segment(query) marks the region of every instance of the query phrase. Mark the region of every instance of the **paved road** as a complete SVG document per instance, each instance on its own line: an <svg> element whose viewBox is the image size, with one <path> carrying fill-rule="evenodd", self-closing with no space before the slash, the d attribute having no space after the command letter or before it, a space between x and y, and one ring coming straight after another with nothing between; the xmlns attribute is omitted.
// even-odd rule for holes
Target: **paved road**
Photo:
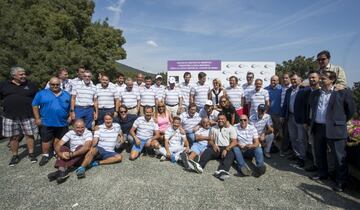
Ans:
<svg viewBox="0 0 360 210"><path fill-rule="evenodd" d="M0 144L0 209L135 209L250 209L360 209L360 198L359 183L355 182L343 193L336 193L330 190L331 180L323 183L309 180L305 172L289 166L289 162L275 154L272 159L267 161L267 173L260 178L231 176L228 180L222 182L213 177L212 173L216 170L217 162L213 161L208 164L204 173L200 175L183 171L180 166L169 162L160 162L155 158L144 156L134 162L126 160L121 164L97 167L87 171L85 179L77 180L76 175L72 174L66 182L60 185L48 182L46 175L53 170L54 159L44 167L40 167L36 164L31 164L26 157L16 167L8 167L10 153L6 145L7 141L2 140ZM230 173L235 174L235 170L231 169Z"/></svg>

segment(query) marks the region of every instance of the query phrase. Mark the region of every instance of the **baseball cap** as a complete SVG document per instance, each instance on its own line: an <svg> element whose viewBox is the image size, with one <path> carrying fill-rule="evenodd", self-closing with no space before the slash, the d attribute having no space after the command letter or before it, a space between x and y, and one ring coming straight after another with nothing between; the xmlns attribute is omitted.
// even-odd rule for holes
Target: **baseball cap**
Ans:
<svg viewBox="0 0 360 210"><path fill-rule="evenodd" d="M156 75L155 79L160 79L158 78L162 79L162 76L160 75Z"/></svg>
<svg viewBox="0 0 360 210"><path fill-rule="evenodd" d="M258 106L258 110L265 111L266 109L266 108L265 104L261 104Z"/></svg>
<svg viewBox="0 0 360 210"><path fill-rule="evenodd" d="M170 77L169 79L169 83L172 84L176 83L176 81L174 77Z"/></svg>
<svg viewBox="0 0 360 210"><path fill-rule="evenodd" d="M207 100L205 104L205 105L212 106L213 106L213 102L211 100Z"/></svg>

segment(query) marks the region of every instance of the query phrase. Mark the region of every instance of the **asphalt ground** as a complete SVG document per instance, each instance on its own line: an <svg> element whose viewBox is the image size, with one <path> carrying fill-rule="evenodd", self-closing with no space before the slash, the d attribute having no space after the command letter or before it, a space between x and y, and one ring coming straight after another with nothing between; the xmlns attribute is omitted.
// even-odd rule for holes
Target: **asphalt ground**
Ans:
<svg viewBox="0 0 360 210"><path fill-rule="evenodd" d="M338 194L330 189L334 182L330 180L322 182L313 181L308 178L310 174L300 169L290 166L291 162L274 153L270 160L266 160L267 166L267 173L259 178L251 177L243 177L235 176L236 172L234 168L230 169L231 177L223 182L212 176L218 165L218 161L211 161L206 167L203 174L190 173L183 170L181 166L167 161L161 162L155 158L147 156L142 156L135 161L128 161L128 153L122 152L125 158L123 162L118 164L96 167L87 171L85 179L78 180L73 172L65 183L59 185L55 182L49 182L46 175L53 170L54 158L46 165L41 167L36 163L32 165L27 158L24 144L19 151L23 158L19 164L14 167L7 166L12 155L7 146L8 140L0 140L0 209L151 209L360 209L360 189L359 181L352 180L344 192Z"/></svg>

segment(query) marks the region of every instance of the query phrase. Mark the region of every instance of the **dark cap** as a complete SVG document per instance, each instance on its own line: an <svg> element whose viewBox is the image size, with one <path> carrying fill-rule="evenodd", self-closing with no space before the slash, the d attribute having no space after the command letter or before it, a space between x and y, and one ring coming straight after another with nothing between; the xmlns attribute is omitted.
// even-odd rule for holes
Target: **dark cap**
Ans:
<svg viewBox="0 0 360 210"><path fill-rule="evenodd" d="M266 108L265 104L261 104L258 106L258 110L263 111L267 110L266 109Z"/></svg>

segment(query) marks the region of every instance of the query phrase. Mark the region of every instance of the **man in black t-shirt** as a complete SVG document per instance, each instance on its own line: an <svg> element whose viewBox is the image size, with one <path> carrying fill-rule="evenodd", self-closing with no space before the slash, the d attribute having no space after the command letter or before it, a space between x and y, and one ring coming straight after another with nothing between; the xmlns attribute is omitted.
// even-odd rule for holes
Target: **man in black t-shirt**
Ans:
<svg viewBox="0 0 360 210"><path fill-rule="evenodd" d="M25 70L20 67L12 67L10 73L11 79L0 83L0 96L3 101L4 113L2 124L3 126L2 131L3 137L10 137L10 148L13 156L8 166L15 166L20 160L18 155L19 137L22 133L25 135L30 161L33 163L38 162L34 155L34 134L38 132L38 129L35 123L31 103L37 91L36 86L27 80L26 77Z"/></svg>

